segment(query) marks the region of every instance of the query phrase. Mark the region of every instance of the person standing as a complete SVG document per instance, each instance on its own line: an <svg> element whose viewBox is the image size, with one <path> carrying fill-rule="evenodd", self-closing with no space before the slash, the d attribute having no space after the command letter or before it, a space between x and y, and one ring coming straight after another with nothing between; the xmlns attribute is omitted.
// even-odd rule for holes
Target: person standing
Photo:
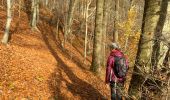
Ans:
<svg viewBox="0 0 170 100"><path fill-rule="evenodd" d="M110 85L111 93L111 100L122 100L122 94L121 90L123 89L124 85L124 81L125 81L128 68L128 63L127 59L124 55L117 43L111 43L110 46L110 51L111 51L109 56L107 60L106 72L106 76L105 80L106 84L109 84Z"/></svg>

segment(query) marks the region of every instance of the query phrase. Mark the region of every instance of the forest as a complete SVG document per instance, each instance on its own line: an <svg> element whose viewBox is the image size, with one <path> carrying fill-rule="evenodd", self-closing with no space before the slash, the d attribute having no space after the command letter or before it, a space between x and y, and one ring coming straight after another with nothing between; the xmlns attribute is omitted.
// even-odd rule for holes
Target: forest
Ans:
<svg viewBox="0 0 170 100"><path fill-rule="evenodd" d="M128 71L123 85L119 92L122 96L122 100L170 100L170 0L0 0L0 83L0 100L111 100L112 93L110 91L113 89L105 81L108 65L108 57L110 54L110 44L115 43L119 45L121 51L127 56L128 62Z"/></svg>

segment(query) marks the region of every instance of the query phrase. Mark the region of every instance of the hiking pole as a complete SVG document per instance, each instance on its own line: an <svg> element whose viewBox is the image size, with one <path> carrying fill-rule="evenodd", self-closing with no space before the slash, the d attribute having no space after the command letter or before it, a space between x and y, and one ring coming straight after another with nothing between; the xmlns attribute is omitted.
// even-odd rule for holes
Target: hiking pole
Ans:
<svg viewBox="0 0 170 100"><path fill-rule="evenodd" d="M117 77L115 77L115 94L116 100L117 100Z"/></svg>

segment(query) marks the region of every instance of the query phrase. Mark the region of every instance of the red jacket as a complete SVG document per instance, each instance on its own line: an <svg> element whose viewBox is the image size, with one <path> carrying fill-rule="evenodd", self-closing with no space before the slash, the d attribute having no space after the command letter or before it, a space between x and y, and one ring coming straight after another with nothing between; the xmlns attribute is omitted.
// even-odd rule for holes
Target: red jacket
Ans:
<svg viewBox="0 0 170 100"><path fill-rule="evenodd" d="M116 78L116 77L113 70L114 64L114 56L118 56L119 57L124 56L122 52L118 50L112 50L109 57L108 56L107 62L106 75L105 82L108 83L112 81L115 82ZM118 83L119 82L123 82L124 80L124 78L117 78ZM126 58L126 62L128 66L128 62Z"/></svg>

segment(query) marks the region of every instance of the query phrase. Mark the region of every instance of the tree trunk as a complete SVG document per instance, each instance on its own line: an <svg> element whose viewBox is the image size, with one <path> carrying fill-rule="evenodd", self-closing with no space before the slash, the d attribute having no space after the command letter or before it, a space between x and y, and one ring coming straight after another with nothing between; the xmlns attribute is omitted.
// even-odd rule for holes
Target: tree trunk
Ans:
<svg viewBox="0 0 170 100"><path fill-rule="evenodd" d="M170 2L169 4L167 0L163 0L161 10L162 8L162 13L160 13L160 17L159 20L155 33L155 42L153 48L154 49L153 52L153 57L152 55L153 60L152 62L155 67L157 67L154 69L160 70L163 66L163 62L165 58L166 54L166 53L168 50L168 43L170 43L170 36L169 31L170 33L170 27L169 23L170 19L169 14L170 16Z"/></svg>
<svg viewBox="0 0 170 100"><path fill-rule="evenodd" d="M145 9L146 7L144 18L144 24L142 30L143 31L140 39L138 54L137 61L139 65L145 66L145 69L144 69L148 74L151 70L151 64L152 50L154 49L152 49L154 33L156 29L158 21L159 21L160 15L157 13L160 13L160 9L162 0L158 1L152 0L148 0L145 4Z"/></svg>
<svg viewBox="0 0 170 100"><path fill-rule="evenodd" d="M139 32L141 33L141 31L140 31L142 26L142 22L144 9L144 1L142 0L133 0L131 4L130 10L129 11L134 14L136 15L132 16L134 17L128 16L128 20L130 20L132 24L130 24L131 26L130 25L131 30L130 34L134 35ZM129 70L130 68L129 72L132 71L133 71L134 65L135 67L135 61L137 52L138 51L134 52L133 53L134 56L128 58L132 60L129 62L129 68L130 66ZM128 77L125 83L126 90L125 88L126 95L127 93L128 95L128 91L132 75L131 73L129 73L128 72ZM128 42L130 41L129 36L128 36L126 40L125 47L125 51L127 50L126 47L128 47ZM133 44L136 45L131 49L136 49L138 44L137 42Z"/></svg>
<svg viewBox="0 0 170 100"><path fill-rule="evenodd" d="M88 18L89 14L88 13L89 7L91 3L91 0L87 0L86 5L86 10L85 23L86 28L85 37L85 44L84 57L84 63L86 61L87 51L87 44L88 36L87 38L88 30ZM89 2L88 3L88 1L89 1Z"/></svg>
<svg viewBox="0 0 170 100"><path fill-rule="evenodd" d="M94 73L99 74L101 69L101 57L100 52L101 54L102 42L101 44L102 38L102 31L103 27L102 29L103 25L102 23L103 19L103 10L104 0L97 0L96 5L96 13L95 26L94 41L93 45L93 49L92 64L90 69L94 72Z"/></svg>
<svg viewBox="0 0 170 100"><path fill-rule="evenodd" d="M71 27L73 18L73 14L77 3L79 1L77 0L70 0L69 9L67 19L66 27L64 37L65 40L64 45L67 39L67 35L71 34Z"/></svg>
<svg viewBox="0 0 170 100"><path fill-rule="evenodd" d="M37 12L36 8L38 7L36 7L37 3L36 0L32 0L32 19L31 26L33 29L36 28L36 24L37 22L36 23L37 19Z"/></svg>
<svg viewBox="0 0 170 100"><path fill-rule="evenodd" d="M106 43L107 29L107 25L108 17L109 3L108 5L109 1L110 0L104 0L104 4L103 15L103 28L102 41L102 55L101 59L102 63L101 61L103 67L104 66L106 65Z"/></svg>
<svg viewBox="0 0 170 100"><path fill-rule="evenodd" d="M11 12L11 0L7 0L7 21L4 35L2 39L2 43L7 44L9 39L9 35L10 25L12 19Z"/></svg>
<svg viewBox="0 0 170 100"><path fill-rule="evenodd" d="M161 8L162 6L163 8L163 3L161 3L165 0L158 0L160 1L152 0L147 0L145 3L144 17L143 21L144 21L142 28L142 32L138 47L138 50L136 62L136 66L134 67L134 71L131 82L130 92L131 96L136 96L136 99L140 99L142 95L142 87L144 80L147 80L146 77L147 79L146 75L151 73L152 72L151 67L152 69L151 60L152 55L153 47L152 49L153 43L153 39L155 32L156 29L157 31L157 25L158 27L159 20L161 17L160 13L163 12ZM141 75L140 76L141 72L145 73L145 76ZM135 74L135 73L139 73L140 74Z"/></svg>
<svg viewBox="0 0 170 100"><path fill-rule="evenodd" d="M114 24L114 29L113 38L113 42L119 43L118 42L118 30L119 16L119 0L115 0L115 13L116 11L115 15Z"/></svg>
<svg viewBox="0 0 170 100"><path fill-rule="evenodd" d="M40 1L38 0L36 2L36 14L37 12L36 17L36 21L37 19L36 24L39 22L39 7Z"/></svg>
<svg viewBox="0 0 170 100"><path fill-rule="evenodd" d="M48 3L48 0L45 0L45 4L47 7Z"/></svg>
<svg viewBox="0 0 170 100"><path fill-rule="evenodd" d="M84 19L86 16L86 5L85 7L86 3L85 0L82 0L82 14Z"/></svg>

